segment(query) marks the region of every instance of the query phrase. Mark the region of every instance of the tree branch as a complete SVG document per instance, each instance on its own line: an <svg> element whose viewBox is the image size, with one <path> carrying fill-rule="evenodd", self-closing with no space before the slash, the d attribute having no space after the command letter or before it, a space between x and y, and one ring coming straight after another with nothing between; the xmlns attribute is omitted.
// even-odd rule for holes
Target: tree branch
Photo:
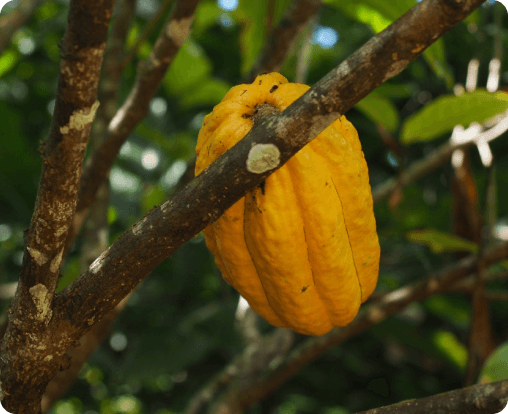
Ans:
<svg viewBox="0 0 508 414"><path fill-rule="evenodd" d="M379 202L388 197L396 188L401 188L419 179L430 172L433 171L450 159L455 150L464 149L476 144L481 141L489 142L500 136L508 130L508 114L506 113L497 117L496 122L490 129L476 133L476 127L471 127L461 133L466 134L471 130L471 136L459 143L449 141L430 153L423 159L417 161L412 164L398 177L389 179L382 184L376 187L373 191L373 197L374 203Z"/></svg>
<svg viewBox="0 0 508 414"><path fill-rule="evenodd" d="M476 385L424 398L405 401L392 405L357 413L358 414L425 414L429 413L442 414L461 414L465 413L472 414L491 414L498 413L505 408L508 401L508 380L491 383Z"/></svg>
<svg viewBox="0 0 508 414"><path fill-rule="evenodd" d="M25 231L25 252L16 295L8 311L8 326L1 344L2 359L0 359L2 403L9 411L19 413L40 413L40 398L47 383L65 363L64 351L73 342L60 337L61 343L53 348L54 333L50 327L55 288L58 280L64 244L76 205L78 184L83 160L91 126L98 104L96 100L97 88L107 32L113 5L113 0L98 0L94 1L74 0L70 4L67 30L61 44L60 73L54 114L48 138L41 147L43 166L34 212L29 229ZM37 365L27 364L27 354Z"/></svg>
<svg viewBox="0 0 508 414"><path fill-rule="evenodd" d="M92 151L98 146L106 128L117 109L117 98L123 66L123 48L130 24L134 15L135 7L135 0L120 0L117 4L106 48L99 87L98 99L101 103L93 127L89 147ZM42 413L47 412L54 402L62 396L72 384L83 365L96 348L109 333L111 327L127 302L127 297L111 312L107 315L79 340L79 345L68 351L71 361L69 368L60 372L47 386L42 399ZM105 181L99 189L97 196L88 216L81 245L80 264L80 272L88 268L95 258L108 247L109 231L107 220L107 212L109 204L109 182Z"/></svg>

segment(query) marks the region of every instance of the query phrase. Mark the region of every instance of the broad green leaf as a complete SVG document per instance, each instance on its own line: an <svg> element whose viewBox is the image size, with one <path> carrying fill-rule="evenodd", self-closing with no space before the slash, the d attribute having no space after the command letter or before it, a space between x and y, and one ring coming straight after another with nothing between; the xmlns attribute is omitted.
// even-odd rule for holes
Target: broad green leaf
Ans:
<svg viewBox="0 0 508 414"><path fill-rule="evenodd" d="M324 0L324 2L340 10L352 18L357 20L371 27L374 32L378 33L383 30L391 23L399 18L411 8L416 5L416 0L394 0L390 1L376 0L365 0L361 1L349 0ZM453 78L451 73L446 66L444 44L440 38L435 43L425 50L422 55L437 76L444 79L448 87L451 88L453 84Z"/></svg>
<svg viewBox="0 0 508 414"><path fill-rule="evenodd" d="M144 189L142 197L141 206L143 213L147 212L155 206L160 204L165 198L165 193L159 185L149 184Z"/></svg>
<svg viewBox="0 0 508 414"><path fill-rule="evenodd" d="M411 231L406 234L407 239L427 246L435 253L440 254L438 253L461 251L468 251L474 253L478 250L477 244L460 237L433 229L423 229L421 230Z"/></svg>
<svg viewBox="0 0 508 414"><path fill-rule="evenodd" d="M201 1L198 6L194 15L192 30L195 37L199 36L199 35L207 30L216 23L217 17L222 11L217 4L216 1Z"/></svg>
<svg viewBox="0 0 508 414"><path fill-rule="evenodd" d="M183 98L188 91L196 87L210 76L212 69L212 65L200 46L193 41L189 36L175 57L166 74L163 81L163 85L167 92L171 94Z"/></svg>
<svg viewBox="0 0 508 414"><path fill-rule="evenodd" d="M497 348L494 351L485 362L478 379L478 383L486 383L499 381L508 379L508 342L505 342Z"/></svg>
<svg viewBox="0 0 508 414"><path fill-rule="evenodd" d="M215 105L219 103L230 89L231 85L225 81L214 79L210 79L200 84L198 88L188 92L182 99L180 103L185 107L190 107L198 105Z"/></svg>
<svg viewBox="0 0 508 414"><path fill-rule="evenodd" d="M508 109L508 94L502 92L490 93L484 90L478 90L471 93L467 93L460 96L448 95L440 97L427 105L421 110L407 119L403 126L401 136L401 142L407 144L418 141L425 141L432 140L447 132L451 132L456 125L468 126L473 122L481 123L490 118Z"/></svg>
<svg viewBox="0 0 508 414"><path fill-rule="evenodd" d="M399 117L398 112L390 100L386 98L377 91L374 91L368 95L355 105L355 108L362 112L375 123L381 125L389 131L394 132L399 124Z"/></svg>

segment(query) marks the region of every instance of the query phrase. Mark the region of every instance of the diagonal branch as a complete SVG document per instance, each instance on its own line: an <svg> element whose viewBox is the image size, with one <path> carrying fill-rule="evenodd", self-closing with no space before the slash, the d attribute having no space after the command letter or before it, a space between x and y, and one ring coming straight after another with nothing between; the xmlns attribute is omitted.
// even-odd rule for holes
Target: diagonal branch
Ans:
<svg viewBox="0 0 508 414"><path fill-rule="evenodd" d="M501 412L506 407L508 400L508 380L485 384L481 384L428 397L404 401L396 404L357 413L355 414L419 414L436 413L459 414L467 413L472 414L497 413Z"/></svg>

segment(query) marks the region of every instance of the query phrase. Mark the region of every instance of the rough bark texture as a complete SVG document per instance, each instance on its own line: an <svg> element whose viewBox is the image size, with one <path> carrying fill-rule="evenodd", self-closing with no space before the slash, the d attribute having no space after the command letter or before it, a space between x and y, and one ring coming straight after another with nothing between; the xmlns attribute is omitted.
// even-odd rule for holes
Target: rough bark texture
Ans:
<svg viewBox="0 0 508 414"><path fill-rule="evenodd" d="M496 383L483 384L469 387L444 393L430 397L412 400L404 401L400 403L384 407L361 412L356 414L425 414L429 413L438 414L492 414L499 413L506 405L508 401L508 381L494 382Z"/></svg>
<svg viewBox="0 0 508 414"><path fill-rule="evenodd" d="M1 396L3 407L14 413L40 413L40 399L48 382L60 369L68 364L64 351L74 343L57 324L52 324L54 294L58 278L64 244L74 213L82 164L92 122L98 106L96 99L98 82L108 26L112 11L113 0L98 0L94 1L74 0L70 5L67 31L61 44L60 74L53 120L48 138L41 148L43 163L41 179L34 212L29 229L25 231L25 252L17 292L8 311L9 322L1 346Z"/></svg>

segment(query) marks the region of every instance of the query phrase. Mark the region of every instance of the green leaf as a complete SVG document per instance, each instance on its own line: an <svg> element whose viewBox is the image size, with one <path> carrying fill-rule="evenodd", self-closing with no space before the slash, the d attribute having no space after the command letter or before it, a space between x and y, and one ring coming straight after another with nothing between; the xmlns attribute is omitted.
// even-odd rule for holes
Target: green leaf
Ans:
<svg viewBox="0 0 508 414"><path fill-rule="evenodd" d="M166 74L163 81L163 86L169 94L176 95L183 98L188 91L200 86L200 83L207 79L210 75L212 71L212 65L208 58L199 45L194 42L190 37L188 37L175 57Z"/></svg>
<svg viewBox="0 0 508 414"><path fill-rule="evenodd" d="M155 206L160 204L165 198L165 193L159 185L149 184L144 190L141 203L141 206L143 213L146 213Z"/></svg>
<svg viewBox="0 0 508 414"><path fill-rule="evenodd" d="M407 239L427 246L435 253L439 254L445 252L468 251L473 253L477 252L478 248L477 244L457 236L430 228L428 229L424 229L408 232L406 235Z"/></svg>
<svg viewBox="0 0 508 414"><path fill-rule="evenodd" d="M375 90L355 105L355 108L363 113L375 123L381 125L389 131L394 132L398 126L399 120L398 112L390 100L386 98L380 93L376 91Z"/></svg>
<svg viewBox="0 0 508 414"><path fill-rule="evenodd" d="M499 381L508 379L508 342L505 342L497 348L494 351L485 362L478 379L478 383L486 383Z"/></svg>
<svg viewBox="0 0 508 414"><path fill-rule="evenodd" d="M0 78L4 75L14 67L17 62L19 58L19 54L12 50L8 49L0 56Z"/></svg>
<svg viewBox="0 0 508 414"><path fill-rule="evenodd" d="M457 338L453 333L446 331L438 331L434 333L433 341L437 348L444 354L446 358L459 368L462 370L465 370L467 363L468 357L468 353L467 349Z"/></svg>
<svg viewBox="0 0 508 414"><path fill-rule="evenodd" d="M189 108L190 107L200 105L215 105L219 103L232 86L227 82L215 79L211 79L204 82L197 88L190 91L182 98L181 102L182 106Z"/></svg>
<svg viewBox="0 0 508 414"><path fill-rule="evenodd" d="M198 6L194 15L193 25L192 27L193 35L196 37L200 36L204 32L205 32L216 23L217 17L222 11L217 4L216 1L201 1Z"/></svg>
<svg viewBox="0 0 508 414"><path fill-rule="evenodd" d="M460 124L466 127L473 122L481 123L490 118L508 109L508 94L502 92L490 93L484 90L478 90L471 93L467 93L460 96L446 95L438 98L418 112L407 119L403 126L401 136L401 142L405 144L420 141L427 141L432 140L448 132L451 132L455 126Z"/></svg>
<svg viewBox="0 0 508 414"><path fill-rule="evenodd" d="M467 329L471 322L471 316L469 303L462 298L451 297L447 295L434 295L425 301L425 306L430 312L443 320L452 324L461 329Z"/></svg>

